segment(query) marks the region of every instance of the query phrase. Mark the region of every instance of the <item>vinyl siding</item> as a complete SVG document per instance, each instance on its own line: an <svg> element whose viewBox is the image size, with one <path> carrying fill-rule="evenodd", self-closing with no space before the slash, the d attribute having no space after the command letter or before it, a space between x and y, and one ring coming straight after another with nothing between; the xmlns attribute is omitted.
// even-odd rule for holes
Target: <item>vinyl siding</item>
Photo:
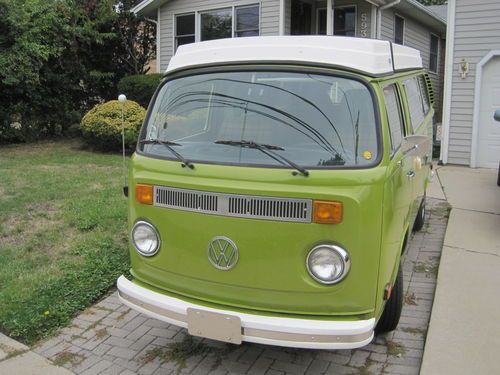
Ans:
<svg viewBox="0 0 500 375"><path fill-rule="evenodd" d="M405 19L404 36L404 45L410 47L414 48L420 51L424 68L429 69L430 53L430 44L431 32L440 37L440 34L419 23L408 15L389 8L389 9L382 11L381 39L385 40L394 41L394 18L396 14ZM442 81L443 73L441 62L438 60L438 72L429 72L435 95L436 120L440 122L442 111ZM440 47L446 42L440 38ZM438 48L439 58L442 58Z"/></svg>
<svg viewBox="0 0 500 375"><path fill-rule="evenodd" d="M492 50L500 49L500 2L496 0L456 0L455 32L452 81L451 86L450 122L449 129L448 163L470 165L472 138L472 128L474 104L476 69L477 63ZM461 78L458 68L463 57L469 64L469 73L466 79Z"/></svg>
<svg viewBox="0 0 500 375"><path fill-rule="evenodd" d="M215 9L235 6L255 4L260 4L260 31L261 35L279 35L279 10L280 0L258 0L254 1L250 0L213 0L209 1L197 0L171 0L160 8L160 60L161 64L160 71L165 71L174 52L174 19L176 14L189 13L211 9Z"/></svg>

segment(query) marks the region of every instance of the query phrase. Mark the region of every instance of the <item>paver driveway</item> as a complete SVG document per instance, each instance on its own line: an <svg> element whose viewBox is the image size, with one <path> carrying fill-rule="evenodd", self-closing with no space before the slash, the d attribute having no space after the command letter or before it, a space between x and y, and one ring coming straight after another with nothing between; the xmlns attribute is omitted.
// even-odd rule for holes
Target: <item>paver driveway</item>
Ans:
<svg viewBox="0 0 500 375"><path fill-rule="evenodd" d="M418 374L422 357L425 338L433 300L438 264L447 222L448 206L444 201L428 199L426 223L422 231L413 235L403 261L403 269L405 284L405 302L400 323L396 331L376 338L369 346L355 350L309 350L291 349L246 343L240 346L234 346L205 339L191 339L184 330L137 313L120 303L115 292L74 319L72 326L64 329L56 336L38 345L34 351L78 374L169 374L173 373L206 374L359 374L363 375L388 374Z"/></svg>

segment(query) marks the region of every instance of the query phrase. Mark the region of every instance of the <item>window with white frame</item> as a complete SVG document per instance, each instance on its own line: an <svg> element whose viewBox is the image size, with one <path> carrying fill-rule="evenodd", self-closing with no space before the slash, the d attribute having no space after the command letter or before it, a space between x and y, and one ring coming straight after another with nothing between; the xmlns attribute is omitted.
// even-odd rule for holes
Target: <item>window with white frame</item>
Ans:
<svg viewBox="0 0 500 375"><path fill-rule="evenodd" d="M212 10L200 11L195 13L179 15L175 15L175 50L178 46L198 41L205 41L217 39L236 37L258 36L260 33L260 8L259 4L251 4L242 6L224 8ZM199 28L195 27L198 21Z"/></svg>
<svg viewBox="0 0 500 375"><path fill-rule="evenodd" d="M439 43L439 39L436 35L432 34L430 36L430 51L429 70L432 72L437 72L438 68L438 57Z"/></svg>
<svg viewBox="0 0 500 375"><path fill-rule="evenodd" d="M179 46L195 42L195 15L193 12L192 14L178 15L175 20L175 50Z"/></svg>
<svg viewBox="0 0 500 375"><path fill-rule="evenodd" d="M356 36L356 6L343 6L334 8L334 35L349 36ZM327 35L327 8L317 8L317 29L316 31L318 35Z"/></svg>
<svg viewBox="0 0 500 375"><path fill-rule="evenodd" d="M260 10L258 5L252 5L248 6L235 7L235 31L234 33L235 37L258 36L260 32L259 29L259 16Z"/></svg>
<svg viewBox="0 0 500 375"><path fill-rule="evenodd" d="M405 22L404 18L401 17L397 15L395 15L394 20L394 42L398 44L403 45L404 43L404 34Z"/></svg>

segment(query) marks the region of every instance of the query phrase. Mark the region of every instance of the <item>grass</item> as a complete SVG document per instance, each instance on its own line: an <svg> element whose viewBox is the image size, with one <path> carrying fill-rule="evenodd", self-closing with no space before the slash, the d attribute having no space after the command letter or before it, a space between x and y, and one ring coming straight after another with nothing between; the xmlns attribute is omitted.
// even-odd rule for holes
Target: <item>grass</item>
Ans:
<svg viewBox="0 0 500 375"><path fill-rule="evenodd" d="M78 141L62 141L0 147L0 330L30 345L52 333L58 328L67 325L76 313L86 308L108 291L119 275L128 272L129 266L126 233L126 201L121 193L122 179L122 162L119 155L95 153L84 150Z"/></svg>

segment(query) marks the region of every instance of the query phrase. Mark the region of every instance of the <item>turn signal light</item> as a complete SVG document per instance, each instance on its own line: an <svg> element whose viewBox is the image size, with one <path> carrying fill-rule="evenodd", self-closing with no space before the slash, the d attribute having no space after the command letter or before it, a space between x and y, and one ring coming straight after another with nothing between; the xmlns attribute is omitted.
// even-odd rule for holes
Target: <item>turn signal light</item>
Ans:
<svg viewBox="0 0 500 375"><path fill-rule="evenodd" d="M135 193L136 201L143 204L152 205L153 203L153 186L149 185L141 184L137 184L135 189Z"/></svg>
<svg viewBox="0 0 500 375"><path fill-rule="evenodd" d="M314 201L313 208L313 222L321 224L338 224L342 222L343 212L343 206L341 202L327 201Z"/></svg>

